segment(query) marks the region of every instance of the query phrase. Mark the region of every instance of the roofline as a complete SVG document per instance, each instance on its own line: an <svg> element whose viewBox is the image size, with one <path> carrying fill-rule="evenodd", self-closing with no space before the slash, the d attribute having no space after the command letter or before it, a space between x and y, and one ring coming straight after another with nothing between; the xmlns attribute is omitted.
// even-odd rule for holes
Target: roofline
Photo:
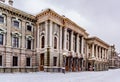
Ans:
<svg viewBox="0 0 120 82"><path fill-rule="evenodd" d="M71 23L77 27L79 27L81 30L85 32L86 30L74 22L68 18L64 16L62 16L53 10L49 8L48 8L44 10L43 10L38 14L35 16L37 17L41 15L46 13L47 12L51 11L52 12L64 20L65 20ZM86 34L88 35L87 31Z"/></svg>
<svg viewBox="0 0 120 82"><path fill-rule="evenodd" d="M110 47L110 45L101 39L95 36L91 37L88 37L87 40L89 40L94 39L92 40L97 40Z"/></svg>
<svg viewBox="0 0 120 82"><path fill-rule="evenodd" d="M16 14L21 15L30 19L35 20L35 16L27 13L18 9L17 9L13 7L0 2L0 8L6 9L7 11L12 12Z"/></svg>

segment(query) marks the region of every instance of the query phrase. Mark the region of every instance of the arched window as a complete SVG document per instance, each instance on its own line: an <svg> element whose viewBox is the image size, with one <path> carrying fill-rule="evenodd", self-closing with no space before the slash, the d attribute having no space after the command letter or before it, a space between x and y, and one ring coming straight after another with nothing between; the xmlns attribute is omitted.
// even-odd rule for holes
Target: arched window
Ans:
<svg viewBox="0 0 120 82"><path fill-rule="evenodd" d="M58 38L54 37L54 49L57 49L57 39Z"/></svg>
<svg viewBox="0 0 120 82"><path fill-rule="evenodd" d="M45 40L44 35L41 39L41 48L44 48L45 42Z"/></svg>

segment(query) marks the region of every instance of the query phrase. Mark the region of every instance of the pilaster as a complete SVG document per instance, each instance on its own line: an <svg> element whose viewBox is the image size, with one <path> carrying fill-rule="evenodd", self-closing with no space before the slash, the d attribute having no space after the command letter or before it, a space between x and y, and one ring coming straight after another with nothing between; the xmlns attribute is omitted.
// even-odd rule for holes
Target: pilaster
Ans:
<svg viewBox="0 0 120 82"><path fill-rule="evenodd" d="M11 16L9 14L7 17L7 41L6 46L9 47L11 46L11 26L12 28Z"/></svg>

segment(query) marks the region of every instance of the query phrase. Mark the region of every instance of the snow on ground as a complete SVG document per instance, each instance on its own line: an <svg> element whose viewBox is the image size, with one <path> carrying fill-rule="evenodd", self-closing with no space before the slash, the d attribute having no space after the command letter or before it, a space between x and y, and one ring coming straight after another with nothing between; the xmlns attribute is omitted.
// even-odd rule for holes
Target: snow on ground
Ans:
<svg viewBox="0 0 120 82"><path fill-rule="evenodd" d="M0 82L120 82L120 69L117 69L113 70L106 71L92 72L69 72L64 74L62 73L57 73L47 72L43 72L27 73L0 73Z"/></svg>

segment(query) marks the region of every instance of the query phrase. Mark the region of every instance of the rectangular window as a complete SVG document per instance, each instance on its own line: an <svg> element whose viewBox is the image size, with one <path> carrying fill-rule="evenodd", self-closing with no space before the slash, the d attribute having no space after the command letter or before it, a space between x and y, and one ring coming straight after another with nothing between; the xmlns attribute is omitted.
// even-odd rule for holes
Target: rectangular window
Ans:
<svg viewBox="0 0 120 82"><path fill-rule="evenodd" d="M32 31L32 26L31 25L27 25L27 29L28 31Z"/></svg>
<svg viewBox="0 0 120 82"><path fill-rule="evenodd" d="M26 59L26 66L30 66L31 59L32 58L28 57Z"/></svg>
<svg viewBox="0 0 120 82"><path fill-rule="evenodd" d="M19 27L19 22L17 21L13 21L13 23L14 27L20 28Z"/></svg>
<svg viewBox="0 0 120 82"><path fill-rule="evenodd" d="M0 66L2 66L2 56L0 56Z"/></svg>
<svg viewBox="0 0 120 82"><path fill-rule="evenodd" d="M27 40L27 49L31 49L31 40Z"/></svg>
<svg viewBox="0 0 120 82"><path fill-rule="evenodd" d="M13 56L13 66L18 66L18 57L17 56Z"/></svg>
<svg viewBox="0 0 120 82"><path fill-rule="evenodd" d="M12 43L13 47L18 48L19 46L19 38L17 37L13 37L13 39Z"/></svg>
<svg viewBox="0 0 120 82"><path fill-rule="evenodd" d="M53 66L57 66L57 57L53 57Z"/></svg>
<svg viewBox="0 0 120 82"><path fill-rule="evenodd" d="M2 16L0 16L0 23L4 23L4 17Z"/></svg>
<svg viewBox="0 0 120 82"><path fill-rule="evenodd" d="M0 34L0 45L3 45L3 34Z"/></svg>

